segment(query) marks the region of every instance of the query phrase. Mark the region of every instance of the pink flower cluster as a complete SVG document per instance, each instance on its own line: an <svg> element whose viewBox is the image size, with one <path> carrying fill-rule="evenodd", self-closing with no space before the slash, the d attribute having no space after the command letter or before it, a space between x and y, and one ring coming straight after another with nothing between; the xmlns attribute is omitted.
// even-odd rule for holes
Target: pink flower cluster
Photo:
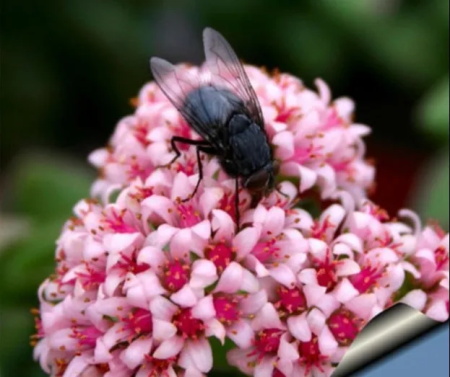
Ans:
<svg viewBox="0 0 450 377"><path fill-rule="evenodd" d="M330 90L322 80L317 80L318 93L306 88L300 80L287 74L276 74L272 76L257 68L248 65L247 73L260 102L265 122L265 128L274 147L275 157L280 164L280 173L296 180L299 192L303 195L310 193L314 189L318 189L321 197L325 199L332 197L338 190L345 190L358 200L366 196L366 191L374 184L374 167L364 160L365 148L362 138L370 132L370 128L361 124L353 123L354 104L349 98L341 98L331 101ZM197 139L198 137L160 90L155 83L151 82L143 87L136 101L137 107L135 113L120 121L111 139L108 147L93 152L90 157L91 163L100 169L100 177L93 187L93 195L106 194L112 190L128 185L134 178L139 177L143 180L157 167L169 162L174 155L170 147L170 141L173 135ZM183 156L173 166L189 175L196 174L197 163L194 151L185 148ZM198 68L192 67L188 69L198 73Z"/></svg>
<svg viewBox="0 0 450 377"><path fill-rule="evenodd" d="M363 160L365 149L360 137L368 132L368 127L351 123L353 105L349 99L340 99L330 104L330 95L324 83L318 80L319 94L307 89L295 78L280 73L272 77L253 67L246 68L260 100L277 160L281 162L280 189L285 195L275 191L252 208L249 193L239 192L240 228L235 224L234 181L225 175L215 158L204 159L204 178L196 195L186 202L197 181L197 166L194 150L187 148L172 167L157 167L171 160L170 139L173 134L196 137L153 83L143 87L135 114L120 121L108 148L94 152L90 159L102 172L93 187L93 195L101 198L82 200L74 207L75 216L66 223L57 244L55 274L46 280L39 289L40 307L37 328L35 355L47 373L55 377L101 376L110 377L205 377L214 365L210 339L229 340L236 346L227 355L229 363L248 375L263 377L329 376L364 325L380 312L398 302L405 302L437 320L444 321L449 317L449 236L436 225L422 227L416 215L407 209L399 214L403 221L390 218L387 213L366 198L366 191L373 182L373 168ZM316 192L331 203L316 218L302 207L306 197Z"/></svg>

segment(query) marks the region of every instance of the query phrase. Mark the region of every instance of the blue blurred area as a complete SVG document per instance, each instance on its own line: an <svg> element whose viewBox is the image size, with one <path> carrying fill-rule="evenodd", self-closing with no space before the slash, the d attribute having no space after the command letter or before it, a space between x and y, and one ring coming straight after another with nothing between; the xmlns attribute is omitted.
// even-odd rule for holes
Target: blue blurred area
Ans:
<svg viewBox="0 0 450 377"><path fill-rule="evenodd" d="M424 334L421 338L381 360L371 367L364 371L355 374L355 376L362 377L391 377L397 376L420 377L426 376L439 377L449 376L449 328L447 324L428 334Z"/></svg>

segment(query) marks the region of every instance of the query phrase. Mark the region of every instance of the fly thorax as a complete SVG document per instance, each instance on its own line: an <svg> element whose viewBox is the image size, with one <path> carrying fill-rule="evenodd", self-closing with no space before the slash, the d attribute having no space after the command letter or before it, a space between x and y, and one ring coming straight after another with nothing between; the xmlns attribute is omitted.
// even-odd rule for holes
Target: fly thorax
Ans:
<svg viewBox="0 0 450 377"><path fill-rule="evenodd" d="M229 134L232 136L234 136L242 133L250 126L252 122L246 115L242 114L233 114L230 119L228 124Z"/></svg>

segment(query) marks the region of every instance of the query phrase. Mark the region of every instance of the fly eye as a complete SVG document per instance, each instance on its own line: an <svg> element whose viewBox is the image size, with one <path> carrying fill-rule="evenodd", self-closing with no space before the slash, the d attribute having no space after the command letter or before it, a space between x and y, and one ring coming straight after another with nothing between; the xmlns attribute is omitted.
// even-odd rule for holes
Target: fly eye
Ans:
<svg viewBox="0 0 450 377"><path fill-rule="evenodd" d="M269 172L263 169L262 169L257 172L251 175L244 183L244 187L251 191L262 191L267 188L266 187L269 179Z"/></svg>

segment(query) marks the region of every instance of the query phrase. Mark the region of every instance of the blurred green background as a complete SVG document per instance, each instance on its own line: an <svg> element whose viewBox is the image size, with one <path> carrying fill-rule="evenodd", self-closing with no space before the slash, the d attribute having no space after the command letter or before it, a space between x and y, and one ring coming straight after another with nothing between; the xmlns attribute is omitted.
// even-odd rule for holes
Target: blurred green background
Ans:
<svg viewBox="0 0 450 377"><path fill-rule="evenodd" d="M246 62L286 71L302 78L311 87L315 77L321 77L329 84L335 97L345 95L353 98L357 105L356 120L373 127L373 133L367 140L368 154L377 164L377 189L372 198L393 213L405 205L414 208L425 218L435 218L448 230L448 197L449 193L448 152L449 83L448 78L448 0L343 0L265 1L261 0L191 1L48 0L44 2L3 0L1 4L0 143L0 376L44 376L32 359L28 338L33 331L33 321L29 309L37 306L36 291L38 284L53 271L54 242L74 203L87 195L96 173L86 162L88 152L105 144L119 119L133 111L128 101L150 77L147 58L154 55L174 61L202 62L201 30L208 25L222 32Z"/></svg>

